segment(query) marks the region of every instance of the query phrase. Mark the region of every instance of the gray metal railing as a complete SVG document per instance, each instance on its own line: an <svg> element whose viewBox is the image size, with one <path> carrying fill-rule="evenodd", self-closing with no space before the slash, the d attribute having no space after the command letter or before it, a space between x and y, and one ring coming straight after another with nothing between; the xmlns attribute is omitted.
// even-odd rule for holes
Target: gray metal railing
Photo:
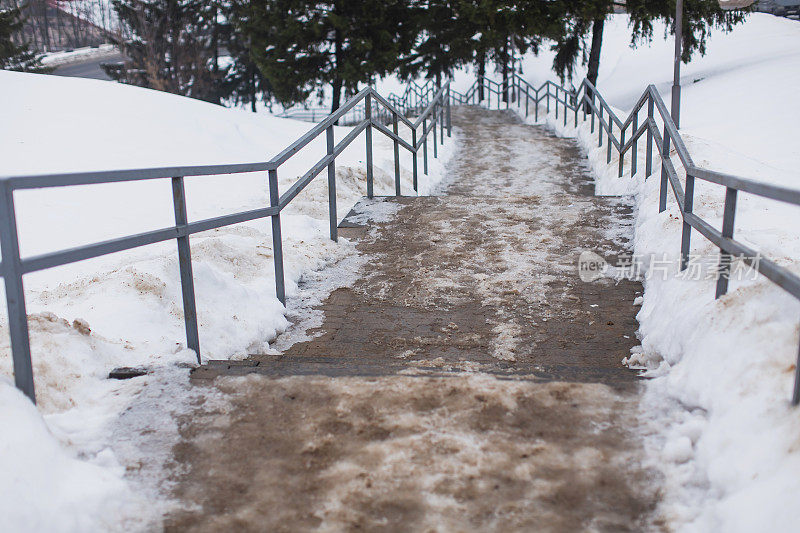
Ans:
<svg viewBox="0 0 800 533"><path fill-rule="evenodd" d="M444 131L451 135L449 82L432 94L424 110L414 122L405 117L405 113L382 97L371 86L364 89L269 161L239 164L169 167L23 176L0 176L0 250L3 254L0 269L5 285L15 385L35 403L35 394L23 280L25 274L172 239L177 242L187 346L195 352L200 363L201 357L189 236L196 233L256 219L271 218L276 292L278 299L285 305L285 292L280 212L311 182L327 168L329 198L330 238L337 241L337 222L335 161L337 156L364 132L366 143L366 191L369 198L373 198L373 128L392 139L394 147L394 176L395 194L401 196L399 150L401 146L412 154L412 175L414 192L418 187L418 152L422 147L424 174L428 173L428 136L433 129L434 157L438 156L435 126L440 125L441 139L437 142L444 142ZM29 257L21 257L14 199L15 190L147 180L171 179L176 225L164 228ZM247 173L265 170L268 174L269 206L190 222L187 213L184 177ZM327 154L281 195L278 188L278 171L283 164L324 132L327 143ZM358 107L363 105L363 118L337 144L334 137L334 126L341 117ZM391 130L372 114L377 105L391 118ZM400 136L398 128L400 121L411 130L411 143Z"/></svg>
<svg viewBox="0 0 800 533"><path fill-rule="evenodd" d="M423 111L439 89L434 84L433 80L429 80L421 86L413 81L409 82L401 95L390 93L385 99L390 103L406 117L416 116ZM301 107L286 110L274 116L281 118L288 118L310 122L318 122L326 118L330 114L327 108L315 107ZM366 107L356 107L340 117L337 124L346 126L359 124L366 117ZM386 125L392 125L392 114L383 106L373 102L371 113L373 119L379 120Z"/></svg>
<svg viewBox="0 0 800 533"><path fill-rule="evenodd" d="M567 89L551 81L547 81L537 88L515 73L505 85L486 79L478 79L464 94L452 89L451 96L454 104L491 105L490 97L481 98L481 93L497 96L497 109L502 108L504 93L506 109L515 101L521 109L524 100L525 115L529 116L531 103L538 122L540 105L544 100L545 112L550 114L552 104L557 121L560 111L565 127L571 110L574 126L589 120L592 133L598 130L598 147L602 147L605 138L607 164L612 162L612 152L616 151L619 162L618 175L623 177L626 153L629 161L631 175L637 174L639 155L637 142L646 135L645 177L652 175L654 145L661 159L659 201L659 212L666 210L668 191L671 190L682 216L681 258L680 269L685 271L689 262L690 241L693 229L720 249L715 299L727 293L733 258L741 260L796 298L800 300L800 276L771 260L734 238L737 197L740 192L800 206L800 190L785 187L700 167L694 163L655 85L649 85L626 118L621 120L592 83L585 79L578 88ZM696 178L726 187L721 230L716 228L693 212L694 188ZM800 350L798 350L791 404L800 404ZM670 156L672 145L685 172L685 189ZM640 118L646 105L647 118Z"/></svg>

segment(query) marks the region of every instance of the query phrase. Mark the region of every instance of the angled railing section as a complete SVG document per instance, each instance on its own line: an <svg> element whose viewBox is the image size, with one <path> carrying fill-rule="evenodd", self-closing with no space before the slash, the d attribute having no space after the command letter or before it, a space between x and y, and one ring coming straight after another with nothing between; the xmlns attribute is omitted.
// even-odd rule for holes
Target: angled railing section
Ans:
<svg viewBox="0 0 800 533"><path fill-rule="evenodd" d="M407 84L403 94L399 95L392 93L386 99L397 108L402 110L407 114L416 114L426 107L432 99L433 95L437 92L438 88L432 79L428 79L422 86L414 81L412 81Z"/></svg>
<svg viewBox="0 0 800 533"><path fill-rule="evenodd" d="M571 117L575 127L581 122L589 121L592 134L597 130L598 147L607 146L606 159L609 164L615 151L619 161L618 174L622 177L627 154L631 175L637 174L639 158L638 143L645 135L645 177L653 175L653 146L660 157L659 213L665 211L670 190L682 215L682 231L680 255L680 270L685 270L689 263L690 243L693 229L717 247L720 252L715 297L718 298L727 293L733 258L739 259L796 298L800 300L800 276L734 238L734 227L738 194L744 193L800 206L800 190L785 187L700 167L694 163L668 110L654 85L648 86L626 118L620 118L590 81L584 80L578 88L567 89L551 81L547 81L537 88L515 73L505 85L486 79L478 79L464 94L451 89L451 99L454 104L491 105L491 96L495 95L498 109L514 103L529 116L531 105L538 121L541 102L548 114L553 107L557 121L560 113L565 127ZM722 226L719 230L693 211L695 181L699 179L726 187ZM791 403L796 406L800 401L800 353L799 349ZM671 157L672 146L685 173L684 187Z"/></svg>
<svg viewBox="0 0 800 533"><path fill-rule="evenodd" d="M92 172L0 177L0 250L3 254L0 269L5 285L15 385L35 403L35 396L23 278L25 274L172 239L177 242L187 346L195 351L199 363L201 358L189 235L256 219L271 218L276 294L285 305L285 291L281 226L281 211L318 175L327 170L329 198L330 238L337 241L337 221L335 160L341 152L363 134L366 142L366 191L368 197L373 198L373 128L393 140L394 149L394 175L395 195L401 195L399 151L401 147L412 154L412 175L414 192L418 187L418 153L422 147L424 173L428 173L428 138L433 131L434 158L438 155L436 146L444 141L444 133L451 135L449 83L431 93L425 108L413 122L398 108L368 86L269 161L242 164L164 167ZM14 199L14 190L85 185L170 178L172 184L175 224L169 227L34 256L21 257ZM269 190L269 206L192 222L188 221L184 181L186 177L209 175L229 175L266 170ZM278 173L282 164L322 134L327 140L327 153L281 195L278 187ZM333 127L342 117L362 109L362 119L337 143ZM412 139L410 143L398 133L400 121L410 129ZM379 107L383 117L389 117L390 128L373 112ZM440 127L440 138L437 143L436 126ZM415 100L415 105L421 105L422 100Z"/></svg>

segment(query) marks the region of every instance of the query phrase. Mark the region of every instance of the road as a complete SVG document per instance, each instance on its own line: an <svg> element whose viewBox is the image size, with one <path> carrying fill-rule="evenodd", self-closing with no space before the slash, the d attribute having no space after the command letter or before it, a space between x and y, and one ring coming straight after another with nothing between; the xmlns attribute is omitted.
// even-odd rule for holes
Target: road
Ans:
<svg viewBox="0 0 800 533"><path fill-rule="evenodd" d="M101 63L110 63L119 62L124 60L124 55L117 53L109 56L88 58L83 60L61 65L55 68L52 74L59 76L106 80L110 81L112 79L102 70Z"/></svg>

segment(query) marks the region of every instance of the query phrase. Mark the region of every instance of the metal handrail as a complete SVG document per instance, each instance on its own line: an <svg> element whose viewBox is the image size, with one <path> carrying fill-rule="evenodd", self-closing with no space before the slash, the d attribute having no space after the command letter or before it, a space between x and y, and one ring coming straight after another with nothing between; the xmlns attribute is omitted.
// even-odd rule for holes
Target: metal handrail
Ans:
<svg viewBox="0 0 800 533"><path fill-rule="evenodd" d="M598 148L603 146L603 133L607 138L607 164L612 161L612 149L616 149L619 162L618 176L624 175L625 155L630 152L630 171L632 176L637 173L639 139L646 135L645 177L652 175L653 149L654 143L661 160L659 200L659 212L666 210L668 188L672 191L683 220L681 247L681 270L686 270L689 260L691 229L695 230L720 249L720 254L715 299L727 293L733 257L740 258L762 275L796 298L800 299L800 276L771 260L745 244L734 239L734 225L738 192L742 192L769 199L800 206L800 190L790 188L700 167L695 164L671 116L655 86L649 85L623 121L589 80L584 80L577 89L567 89L551 81L544 82L538 89L514 72L508 88L489 80L477 80L466 93L450 92L455 103L480 104L475 88L485 83L488 91L509 90L518 97L525 96L525 115L529 115L528 102L534 102L537 121L540 102L545 99L548 114L552 97L557 120L559 105L563 108L563 120L566 127L568 116L568 110L572 111L576 128L581 114L583 122L590 121L590 131L595 133L595 120L598 125ZM724 186L726 190L722 226L720 231L693 212L695 178ZM800 349L798 355L791 404L800 405ZM685 189L682 185L670 155L672 145L685 172ZM648 117L639 124L639 116L646 104ZM661 129L655 117L660 118Z"/></svg>
<svg viewBox="0 0 800 533"><path fill-rule="evenodd" d="M395 195L401 196L399 150L401 146L412 154L412 175L414 192L418 189L418 151L423 148L424 173L428 174L428 135L433 129L434 157L438 157L437 144L444 141L444 132L451 136L449 81L425 101L426 110L415 123L406 118L405 111L383 97L372 87L365 88L268 161L241 164L182 166L19 176L0 176L0 271L5 285L15 385L35 403L35 393L23 280L25 274L172 239L177 241L187 344L201 361L189 236L196 233L256 219L271 217L276 294L281 303L286 303L280 212L318 175L327 168L329 202L330 239L338 241L335 158L364 132L366 139L366 185L368 198L373 198L373 128L392 139L394 146ZM175 222L173 226L24 258L20 254L14 195L14 190L162 179L172 180ZM190 222L187 213L184 177L268 171L269 206ZM327 153L281 195L278 189L278 171L280 166L324 132L327 142ZM356 109L363 104L363 118L336 144L333 127L346 114ZM411 129L411 143L401 137L398 128L399 122ZM381 120L391 118L391 131ZM441 129L441 140L437 142L436 125ZM414 94L424 94L419 89Z"/></svg>

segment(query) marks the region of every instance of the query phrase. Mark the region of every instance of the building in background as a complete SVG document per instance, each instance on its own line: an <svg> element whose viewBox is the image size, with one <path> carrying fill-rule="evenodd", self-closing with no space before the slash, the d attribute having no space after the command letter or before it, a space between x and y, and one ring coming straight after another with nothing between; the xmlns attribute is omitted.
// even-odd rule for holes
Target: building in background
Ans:
<svg viewBox="0 0 800 533"><path fill-rule="evenodd" d="M754 10L760 12L770 13L777 16L782 16L796 20L800 20L800 0L757 0L754 5Z"/></svg>
<svg viewBox="0 0 800 533"><path fill-rule="evenodd" d="M117 17L109 0L0 0L0 7L20 8L25 18L22 33L19 37L29 44L32 50L41 53L51 52L98 45L109 42L108 34L118 31Z"/></svg>

